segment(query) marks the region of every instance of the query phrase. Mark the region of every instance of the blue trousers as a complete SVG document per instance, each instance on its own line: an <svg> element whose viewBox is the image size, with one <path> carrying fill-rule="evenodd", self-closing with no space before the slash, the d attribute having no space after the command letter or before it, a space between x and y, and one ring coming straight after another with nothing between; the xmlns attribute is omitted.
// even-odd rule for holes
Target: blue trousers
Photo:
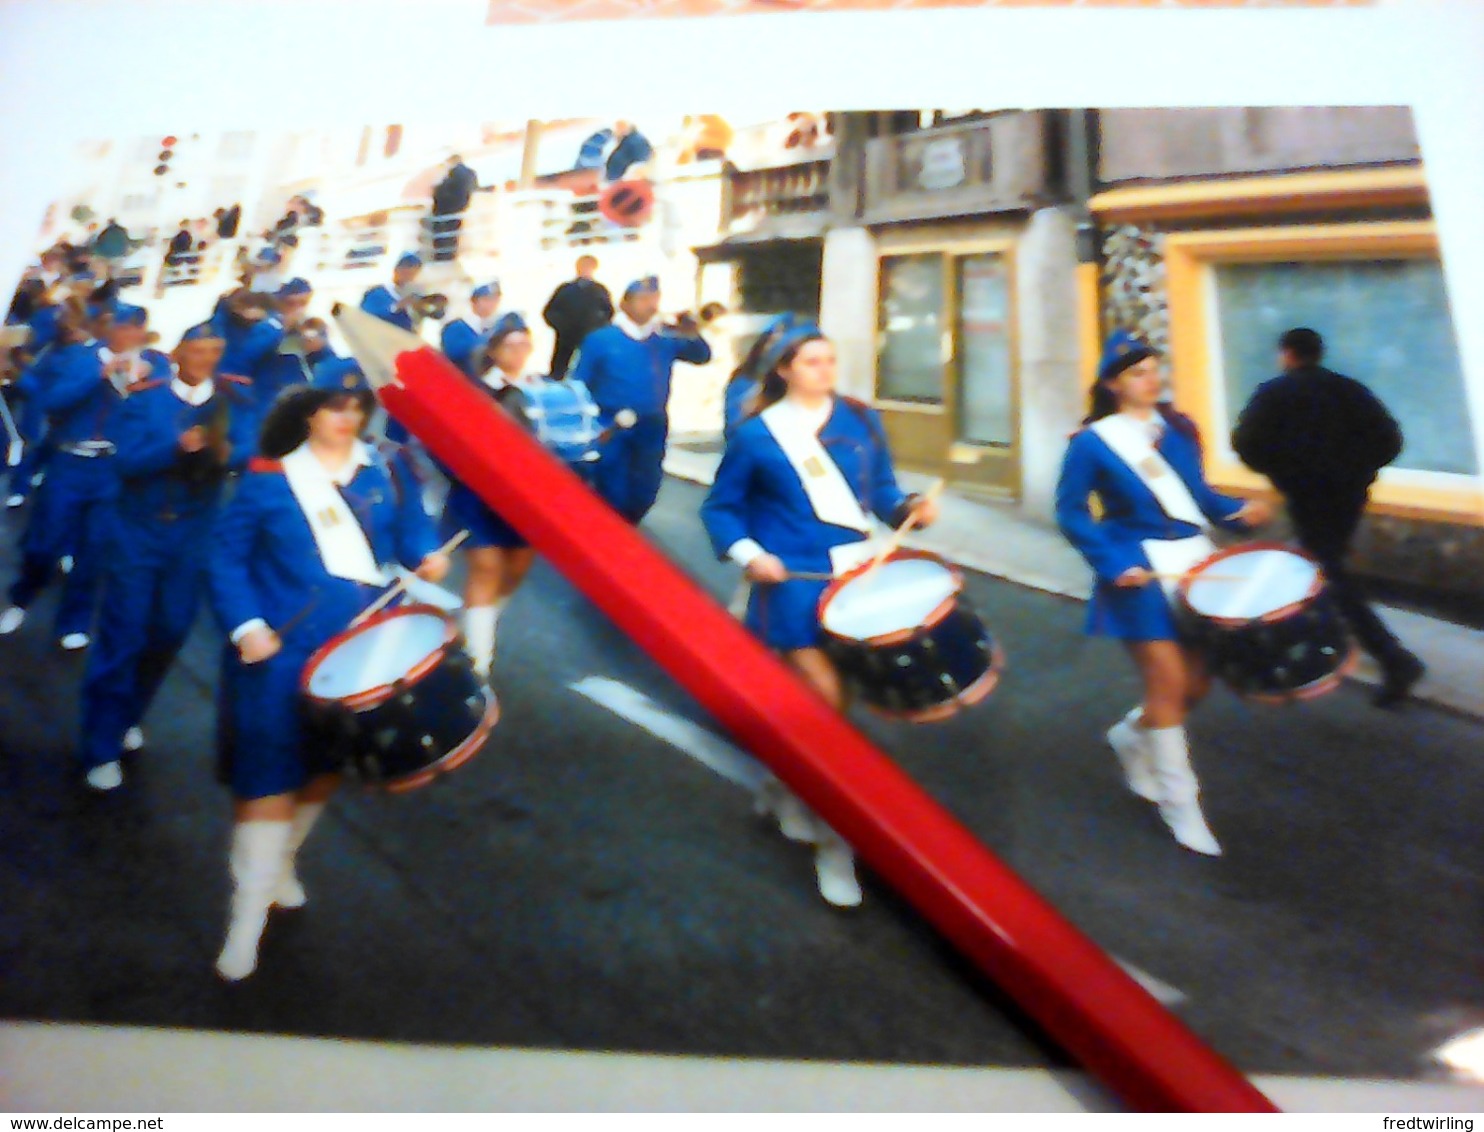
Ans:
<svg viewBox="0 0 1484 1132"><path fill-rule="evenodd" d="M20 572L8 595L12 604L26 609L57 573L61 557L71 554L75 560L72 571L66 576L56 617L56 636L91 632L95 601L102 569L113 547L118 483L111 457L84 458L59 451L49 459L47 480L38 491L23 539Z"/></svg>
<svg viewBox="0 0 1484 1132"><path fill-rule="evenodd" d="M642 521L657 499L663 478L663 462L668 434L668 418L663 414L641 416L632 429L615 431L605 443L594 473L594 488L624 518L636 525Z"/></svg>
<svg viewBox="0 0 1484 1132"><path fill-rule="evenodd" d="M104 578L102 604L82 686L80 760L87 769L118 759L124 732L140 723L193 626L205 594L211 523L216 511L212 509L171 521L120 516L117 527L118 539Z"/></svg>

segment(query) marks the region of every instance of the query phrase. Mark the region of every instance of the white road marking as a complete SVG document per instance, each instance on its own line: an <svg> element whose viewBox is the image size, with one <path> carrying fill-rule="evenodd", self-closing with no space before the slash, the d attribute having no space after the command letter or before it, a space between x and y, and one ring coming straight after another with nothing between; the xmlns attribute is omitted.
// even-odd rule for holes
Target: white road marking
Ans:
<svg viewBox="0 0 1484 1132"><path fill-rule="evenodd" d="M599 676L588 676L569 685L571 689L659 738L728 780L751 791L756 791L769 773L760 762L700 725L666 711L640 692L619 681ZM1121 968L1163 1006L1172 1007L1189 1001L1183 992L1125 960L1112 956Z"/></svg>
<svg viewBox="0 0 1484 1132"><path fill-rule="evenodd" d="M641 693L618 681L598 676L589 676L569 685L571 689L663 740L729 781L753 791L757 790L768 776L767 770L755 759L700 725L667 712Z"/></svg>

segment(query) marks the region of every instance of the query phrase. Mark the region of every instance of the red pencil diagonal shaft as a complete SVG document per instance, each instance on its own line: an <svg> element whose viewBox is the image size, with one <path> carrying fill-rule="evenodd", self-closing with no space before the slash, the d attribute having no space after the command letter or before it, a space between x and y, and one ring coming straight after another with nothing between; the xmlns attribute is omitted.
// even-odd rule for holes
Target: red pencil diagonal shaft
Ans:
<svg viewBox="0 0 1484 1132"><path fill-rule="evenodd" d="M850 842L865 860L1066 1049L1135 1109L1160 1111L1274 1111L1261 1093L1187 1029L811 690L667 558L655 549L439 354L405 334L398 354L383 330L369 331L358 311L340 318L374 384L394 369L396 380L377 389L386 408L543 554L710 712L715 719Z"/></svg>

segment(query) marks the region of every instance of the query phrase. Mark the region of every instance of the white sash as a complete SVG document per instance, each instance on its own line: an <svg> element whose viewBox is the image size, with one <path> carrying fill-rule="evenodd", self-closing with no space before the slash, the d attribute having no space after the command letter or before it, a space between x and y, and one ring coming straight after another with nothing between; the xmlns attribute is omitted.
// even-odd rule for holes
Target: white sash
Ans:
<svg viewBox="0 0 1484 1132"><path fill-rule="evenodd" d="M378 567L367 535L339 490L333 478L305 443L281 459L282 467L290 489L309 524L322 562L327 572L333 576L374 586L386 585L385 573ZM352 459L364 464L369 462L363 446L359 441Z"/></svg>
<svg viewBox="0 0 1484 1132"><path fill-rule="evenodd" d="M780 401L759 414L759 418L769 430L798 476L816 517L825 523L871 533L873 528L871 520L835 462L828 454L818 436L798 415L792 406Z"/></svg>
<svg viewBox="0 0 1484 1132"><path fill-rule="evenodd" d="M1210 523L1200 509L1186 484L1154 446L1142 424L1116 414L1101 419L1090 426L1117 456L1126 463L1151 492L1168 517L1209 530Z"/></svg>

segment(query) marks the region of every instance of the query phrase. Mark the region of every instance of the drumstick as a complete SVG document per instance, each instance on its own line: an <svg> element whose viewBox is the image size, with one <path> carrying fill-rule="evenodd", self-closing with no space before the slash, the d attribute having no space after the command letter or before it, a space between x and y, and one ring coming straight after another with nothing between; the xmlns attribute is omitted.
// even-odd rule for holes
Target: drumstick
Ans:
<svg viewBox="0 0 1484 1132"><path fill-rule="evenodd" d="M877 553L862 577L874 572L888 557L898 549L908 533L916 524L918 511L921 505L935 499L946 486L946 480L939 477L914 504L907 517Z"/></svg>
<svg viewBox="0 0 1484 1132"><path fill-rule="evenodd" d="M349 623L349 627L354 628L385 607L406 589L413 574L398 579L391 587ZM469 536L469 530L462 530L433 553L446 555L450 553Z"/></svg>

